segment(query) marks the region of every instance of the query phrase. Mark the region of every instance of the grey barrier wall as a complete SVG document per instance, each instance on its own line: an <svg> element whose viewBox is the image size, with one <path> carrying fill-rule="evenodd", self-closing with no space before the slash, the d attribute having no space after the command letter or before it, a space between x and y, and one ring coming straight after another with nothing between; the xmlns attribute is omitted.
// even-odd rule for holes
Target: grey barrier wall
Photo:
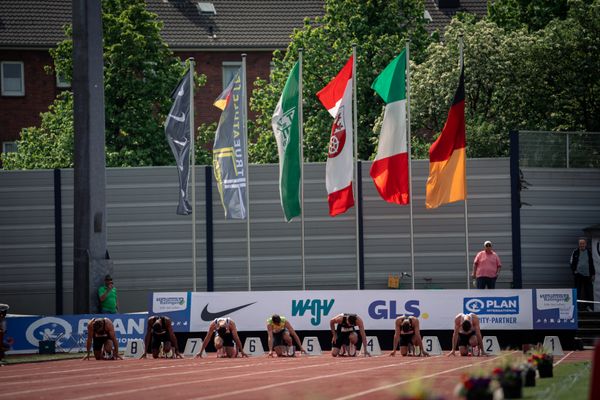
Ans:
<svg viewBox="0 0 600 400"><path fill-rule="evenodd" d="M178 182L175 167L107 169L107 215L108 249L114 264L114 277L122 312L147 310L148 295L154 291L187 291L192 289L191 216L176 216ZM465 230L463 201L433 210L424 209L425 187L429 164L427 160L413 161L415 288L467 288L467 268L485 240L492 240L504 264L498 287L510 287L512 280L512 262L509 159L468 159L469 256L465 257ZM0 301L11 304L11 312L27 314L55 314L55 259L53 171L33 171L0 171L0 271L3 278L0 282ZM279 198L277 165L252 165L250 170L251 266L251 290L302 290L301 243L301 226L299 218L287 224L283 219ZM325 163L305 164L305 257L306 289L357 289L356 222L354 208L335 218L329 218L325 185ZM389 204L380 199L369 175L370 162L362 162L364 241L364 285L366 289L387 289L387 275L411 272L409 207ZM224 220L217 188L213 180L214 290L219 291L243 291L248 289L248 272L246 258L246 222ZM64 313L72 313L73 201L73 170L61 170L64 280ZM203 167L196 168L197 286L200 291L206 290L206 205ZM529 286L560 281L560 277L544 278L524 274ZM404 278L400 288L411 288L411 278ZM543 243L550 247L558 243Z"/></svg>
<svg viewBox="0 0 600 400"><path fill-rule="evenodd" d="M521 251L522 255L521 260L523 279L523 287L573 287L573 280L569 265L570 255L577 246L578 238L584 236L583 228L600 223L600 169L554 168L522 168L525 189L521 191Z"/></svg>

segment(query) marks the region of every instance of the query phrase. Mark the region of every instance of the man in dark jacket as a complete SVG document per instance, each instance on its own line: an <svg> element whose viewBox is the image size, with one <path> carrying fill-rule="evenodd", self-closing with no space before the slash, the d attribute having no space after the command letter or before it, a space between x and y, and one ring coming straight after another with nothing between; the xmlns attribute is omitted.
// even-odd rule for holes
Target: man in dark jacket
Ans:
<svg viewBox="0 0 600 400"><path fill-rule="evenodd" d="M578 300L590 301L594 301L593 287L593 283L595 279L595 270L593 260L593 256L591 250L587 248L587 242L585 238L580 238L578 248L573 251L570 261L570 266L574 276L575 288L576 286ZM593 310L592 303L578 303L578 310Z"/></svg>

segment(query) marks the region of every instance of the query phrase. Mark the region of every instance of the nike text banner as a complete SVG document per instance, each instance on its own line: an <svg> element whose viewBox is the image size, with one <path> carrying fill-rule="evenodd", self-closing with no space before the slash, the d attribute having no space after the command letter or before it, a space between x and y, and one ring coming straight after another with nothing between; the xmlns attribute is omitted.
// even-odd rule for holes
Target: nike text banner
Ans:
<svg viewBox="0 0 600 400"><path fill-rule="evenodd" d="M408 167L409 159L407 142L406 93L406 49L401 54L392 61L375 80L372 87L386 103L383 121L379 138L377 154L370 170L370 174L381 197L386 201L398 204L409 204L409 184Z"/></svg>
<svg viewBox="0 0 600 400"><path fill-rule="evenodd" d="M191 139L190 136L190 90L189 71L186 73L173 93L173 104L165 123L165 133L167 140L175 158L179 179L179 201L176 214L183 215L191 214L192 208L188 200L188 189Z"/></svg>
<svg viewBox="0 0 600 400"><path fill-rule="evenodd" d="M459 84L450 109L447 120L440 135L430 148L430 166L426 189L426 208L436 208L443 204L454 202L466 199L466 148L464 70L461 70Z"/></svg>
<svg viewBox="0 0 600 400"><path fill-rule="evenodd" d="M353 117L352 112L353 80L353 56L348 61L338 74L327 86L317 93L319 99L334 119L331 131L326 169L326 187L328 195L329 215L335 216L345 212L354 205L352 182L353 176Z"/></svg>
<svg viewBox="0 0 600 400"><path fill-rule="evenodd" d="M300 153L300 130L298 109L299 99L299 64L297 61L290 73L281 96L272 117L272 126L277 144L279 159L279 186L281 203L285 218L288 222L301 213L300 196L301 164Z"/></svg>

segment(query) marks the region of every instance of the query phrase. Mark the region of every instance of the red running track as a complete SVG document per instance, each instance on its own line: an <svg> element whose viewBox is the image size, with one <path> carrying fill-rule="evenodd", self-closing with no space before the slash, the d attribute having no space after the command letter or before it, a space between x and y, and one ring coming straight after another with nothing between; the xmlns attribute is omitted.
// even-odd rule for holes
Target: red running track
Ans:
<svg viewBox="0 0 600 400"><path fill-rule="evenodd" d="M67 400L118 399L280 399L289 396L295 399L341 400L346 399L393 399L415 380L424 379L429 387L448 398L454 398L453 391L462 373L481 368L489 368L499 361L499 357L454 357L438 356L425 358L382 355L377 357L335 358L328 355L273 359L265 357L217 359L213 353L208 358L175 360L167 359L152 360L96 361L70 360L0 367L0 380L2 384L0 399L63 399ZM592 359L592 351L566 352L564 357L555 357L555 364Z"/></svg>

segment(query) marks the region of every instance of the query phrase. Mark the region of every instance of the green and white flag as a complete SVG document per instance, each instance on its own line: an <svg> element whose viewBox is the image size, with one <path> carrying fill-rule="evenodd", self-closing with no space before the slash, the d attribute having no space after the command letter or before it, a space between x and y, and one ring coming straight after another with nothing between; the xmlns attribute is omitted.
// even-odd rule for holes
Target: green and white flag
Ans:
<svg viewBox="0 0 600 400"><path fill-rule="evenodd" d="M301 213L300 196L301 162L299 119L299 63L297 62L292 69L289 76L272 118L272 125L278 148L280 179L280 195L282 207L286 221L290 221Z"/></svg>

